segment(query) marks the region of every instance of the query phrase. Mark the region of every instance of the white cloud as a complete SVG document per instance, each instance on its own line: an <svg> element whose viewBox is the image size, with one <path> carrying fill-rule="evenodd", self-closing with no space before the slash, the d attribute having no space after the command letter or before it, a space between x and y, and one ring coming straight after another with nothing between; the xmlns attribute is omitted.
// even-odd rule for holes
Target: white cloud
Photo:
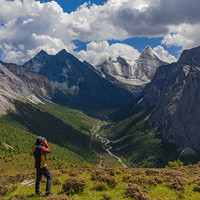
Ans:
<svg viewBox="0 0 200 200"><path fill-rule="evenodd" d="M200 23L198 24L193 25L187 24L182 24L178 26L172 26L171 29L171 33L165 36L163 40L162 39L162 44L166 44L168 46L182 46L184 50L185 49L186 49L198 46L200 45L200 36L199 32L200 28Z"/></svg>
<svg viewBox="0 0 200 200"><path fill-rule="evenodd" d="M115 60L120 56L126 59L128 63L132 64L139 56L140 54L137 50L130 46L125 44L117 43L110 45L109 44L107 41L95 42L93 41L87 45L87 47L86 51L83 50L78 53L77 52L77 57L79 57L82 61L85 60L95 66L96 65L101 64L105 61L109 59L110 57L114 60Z"/></svg>
<svg viewBox="0 0 200 200"><path fill-rule="evenodd" d="M166 62L169 63L176 62L177 60L174 56L169 54L170 53L161 46L159 44L158 46L153 48L153 49L156 54L161 60Z"/></svg>
<svg viewBox="0 0 200 200"><path fill-rule="evenodd" d="M74 45L70 42L75 39L83 41L95 41L99 49L100 41L111 39L121 40L136 36L158 37L156 36L164 37L162 43L168 46L175 45L187 48L200 45L199 31L200 17L199 11L200 5L200 0L122 0L109 0L102 5L89 4L85 3L73 12L69 13L64 13L62 8L54 1L44 3L34 0L16 0L12 1L4 0L0 0L0 46L3 50L3 54L2 58L6 61L22 63L26 60L30 59L34 52L39 51L41 47L49 53L53 53L61 48L66 48L67 51L75 54L73 51ZM106 51L100 54L104 56L98 56L97 60L112 54ZM83 50L79 55L87 58ZM96 50L92 53L96 56ZM111 49L110 45L107 49ZM37 38L34 38L34 33ZM115 46L116 50L119 47ZM12 56L8 54L11 52ZM123 52L129 52L127 50Z"/></svg>

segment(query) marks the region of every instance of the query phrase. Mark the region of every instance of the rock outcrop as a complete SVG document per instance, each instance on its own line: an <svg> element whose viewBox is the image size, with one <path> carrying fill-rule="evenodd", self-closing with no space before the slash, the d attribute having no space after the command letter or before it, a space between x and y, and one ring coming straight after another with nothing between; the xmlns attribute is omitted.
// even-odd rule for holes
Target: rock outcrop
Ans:
<svg viewBox="0 0 200 200"><path fill-rule="evenodd" d="M41 101L32 93L24 82L18 77L14 75L11 71L4 67L2 61L0 64L0 109L0 115L5 115L8 109L15 110L14 101L17 100L26 101L30 101L33 103L41 103Z"/></svg>
<svg viewBox="0 0 200 200"><path fill-rule="evenodd" d="M134 112L139 112L151 108L152 112L149 116L149 126L154 132L162 137L164 141L174 144L177 146L180 152L185 149L190 149L200 151L200 47L182 52L179 62L159 67L152 81L148 84L132 106Z"/></svg>

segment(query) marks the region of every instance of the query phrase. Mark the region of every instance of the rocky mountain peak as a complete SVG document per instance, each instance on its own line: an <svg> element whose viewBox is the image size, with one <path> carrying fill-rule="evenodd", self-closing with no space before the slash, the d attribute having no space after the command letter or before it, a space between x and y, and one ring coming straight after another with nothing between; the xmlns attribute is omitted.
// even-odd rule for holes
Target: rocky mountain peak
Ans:
<svg viewBox="0 0 200 200"><path fill-rule="evenodd" d="M152 48L148 45L147 47L146 45L146 47L142 52L140 56L141 57L145 57L143 56L148 57L146 56L150 57L149 56L151 57L155 57L155 54Z"/></svg>
<svg viewBox="0 0 200 200"><path fill-rule="evenodd" d="M26 69L27 68L31 71L38 73L42 67L43 63L47 61L45 60L47 60L49 56L48 53L43 50L41 50L36 56L29 61L24 64L25 67L26 65Z"/></svg>
<svg viewBox="0 0 200 200"><path fill-rule="evenodd" d="M200 62L200 47L195 47L197 48L193 48L189 50L184 50L182 53L178 62L180 64L185 64L194 66L196 65L198 66Z"/></svg>
<svg viewBox="0 0 200 200"><path fill-rule="evenodd" d="M55 55L60 56L65 56L67 53L68 52L64 49L63 49Z"/></svg>
<svg viewBox="0 0 200 200"><path fill-rule="evenodd" d="M42 60L46 58L47 56L48 58L48 53L46 51L42 50L34 57L37 59Z"/></svg>

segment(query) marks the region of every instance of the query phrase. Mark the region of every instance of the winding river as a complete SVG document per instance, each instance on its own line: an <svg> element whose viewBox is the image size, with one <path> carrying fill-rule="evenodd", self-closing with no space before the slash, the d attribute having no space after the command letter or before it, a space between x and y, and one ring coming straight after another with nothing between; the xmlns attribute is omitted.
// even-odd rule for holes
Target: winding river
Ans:
<svg viewBox="0 0 200 200"><path fill-rule="evenodd" d="M103 164L102 157L93 149L92 148L92 143L94 139L95 136L97 138L102 142L104 150L111 156L115 158L124 168L128 168L128 166L123 163L122 159L115 155L111 152L112 148L113 147L108 144L110 144L110 140L107 138L103 137L100 135L96 133L100 128L101 127L100 122L96 125L95 125L91 131L92 133L90 143L90 147L92 151L96 154L97 154L98 158L99 158L99 162L98 167L101 168L102 168L102 162Z"/></svg>

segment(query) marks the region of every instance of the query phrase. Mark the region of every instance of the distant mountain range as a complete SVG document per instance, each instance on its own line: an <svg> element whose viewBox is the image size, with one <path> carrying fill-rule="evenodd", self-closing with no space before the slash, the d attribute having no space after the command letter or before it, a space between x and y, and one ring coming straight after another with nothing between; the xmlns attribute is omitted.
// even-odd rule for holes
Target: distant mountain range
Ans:
<svg viewBox="0 0 200 200"><path fill-rule="evenodd" d="M157 57L155 53L150 46L147 46L140 55L138 59L132 62L132 64L128 63L125 59L119 56L115 61L111 58L103 63L95 67L100 73L102 77L104 77L116 85L120 86L127 89L137 95L139 94L146 85L146 84L150 82L159 66L161 66L169 63L164 62Z"/></svg>
<svg viewBox="0 0 200 200"><path fill-rule="evenodd" d="M116 109L124 106L132 101L134 97L131 93L114 85L110 82L104 78L103 78L90 67L88 65L81 62L71 54L63 50L54 56L49 55L45 52L41 51L32 59L22 66L31 71L42 75L46 77L58 88L65 93L67 100L61 102L66 105L85 110L102 109Z"/></svg>
<svg viewBox="0 0 200 200"><path fill-rule="evenodd" d="M155 55L152 49L148 46L141 54L139 58L136 60L134 65L129 65L123 57L118 57L116 61L111 59L105 62L101 65L95 67L86 62L81 62L71 54L63 50L55 55L48 55L44 50L40 51L37 55L22 66L20 66L13 64L8 64L1 62L1 65L9 69L9 73L15 75L27 89L26 90L30 92L29 96L33 95L55 101L60 104L84 110L118 109L123 107L134 99L134 95L138 95L144 87L152 78L157 68L162 64L166 64ZM20 92L17 93L20 97Z"/></svg>

